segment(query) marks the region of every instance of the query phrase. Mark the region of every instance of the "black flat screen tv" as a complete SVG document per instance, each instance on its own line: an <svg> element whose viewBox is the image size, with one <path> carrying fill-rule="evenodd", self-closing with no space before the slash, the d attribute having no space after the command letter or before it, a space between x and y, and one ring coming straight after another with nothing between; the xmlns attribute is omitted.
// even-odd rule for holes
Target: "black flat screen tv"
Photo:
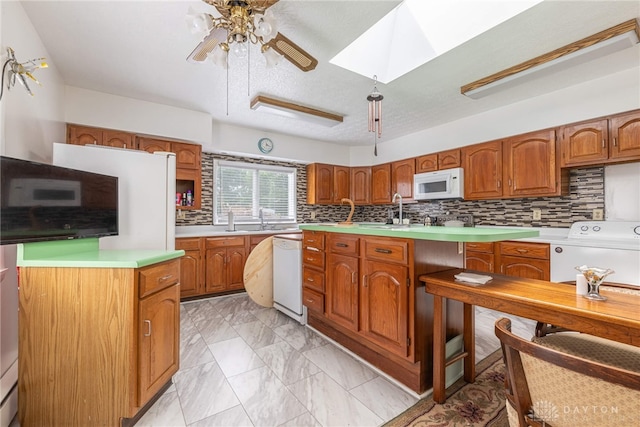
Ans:
<svg viewBox="0 0 640 427"><path fill-rule="evenodd" d="M0 245L53 240L61 240L118 235L118 178L105 175L8 157L0 156Z"/></svg>

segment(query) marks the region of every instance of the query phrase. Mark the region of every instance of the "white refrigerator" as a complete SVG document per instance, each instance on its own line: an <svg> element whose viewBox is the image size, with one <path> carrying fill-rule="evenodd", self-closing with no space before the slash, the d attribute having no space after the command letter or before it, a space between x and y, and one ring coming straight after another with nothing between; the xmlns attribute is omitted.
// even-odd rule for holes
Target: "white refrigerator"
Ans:
<svg viewBox="0 0 640 427"><path fill-rule="evenodd" d="M99 238L100 249L152 249L175 250L175 241L176 159L174 153L164 152L149 153L144 151L91 145L83 146L59 143L53 143L53 164L60 166L114 176L118 177L118 196L119 206L118 223L119 235Z"/></svg>

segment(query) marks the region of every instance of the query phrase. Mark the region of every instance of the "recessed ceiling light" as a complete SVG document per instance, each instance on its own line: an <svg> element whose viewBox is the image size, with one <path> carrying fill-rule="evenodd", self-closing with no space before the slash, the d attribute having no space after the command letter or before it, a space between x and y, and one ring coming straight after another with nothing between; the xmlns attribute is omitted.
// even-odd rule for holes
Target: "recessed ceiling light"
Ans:
<svg viewBox="0 0 640 427"><path fill-rule="evenodd" d="M405 0L343 50L330 60L331 63L370 78L375 74L381 83L388 83L431 60L541 2L543 0Z"/></svg>

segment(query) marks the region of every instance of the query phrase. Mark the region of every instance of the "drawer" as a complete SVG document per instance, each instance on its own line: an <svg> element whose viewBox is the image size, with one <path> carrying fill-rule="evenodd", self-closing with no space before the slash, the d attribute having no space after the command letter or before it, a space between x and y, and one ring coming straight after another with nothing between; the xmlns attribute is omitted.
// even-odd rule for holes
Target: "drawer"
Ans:
<svg viewBox="0 0 640 427"><path fill-rule="evenodd" d="M323 293L324 293L324 271L319 271L303 266L303 286L317 291Z"/></svg>
<svg viewBox="0 0 640 427"><path fill-rule="evenodd" d="M320 250L324 250L325 246L325 236L323 232L312 231L304 230L303 233L303 247L310 247L315 248Z"/></svg>
<svg viewBox="0 0 640 427"><path fill-rule="evenodd" d="M315 266L319 268L324 269L325 264L324 259L324 252L319 251L314 249L304 248L303 251L303 265Z"/></svg>
<svg viewBox="0 0 640 427"><path fill-rule="evenodd" d="M139 291L139 297L142 298L172 285L179 283L180 275L180 260L178 259L173 260L150 266L139 269L138 273Z"/></svg>
<svg viewBox="0 0 640 427"><path fill-rule="evenodd" d="M175 242L175 248L182 250L200 250L200 244L201 238L178 238Z"/></svg>
<svg viewBox="0 0 640 427"><path fill-rule="evenodd" d="M320 313L324 313L324 295L322 294L307 288L303 288L302 297L303 301L303 305L307 307L309 311L310 310Z"/></svg>
<svg viewBox="0 0 640 427"><path fill-rule="evenodd" d="M375 259L390 262L396 262L404 264L408 264L408 243L406 240L398 239L371 239L367 238L364 242L365 248L365 257L368 259Z"/></svg>
<svg viewBox="0 0 640 427"><path fill-rule="evenodd" d="M255 235L250 235L249 237L250 241L250 245L253 247L257 245L261 242L269 237L273 237L273 234L257 234Z"/></svg>
<svg viewBox="0 0 640 427"><path fill-rule="evenodd" d="M359 252L359 243L360 239L358 237L341 234L331 234L327 236L327 250L335 253L339 253L343 254L348 255L358 256Z"/></svg>
<svg viewBox="0 0 640 427"><path fill-rule="evenodd" d="M550 245L543 243L515 242L507 242L499 242L500 252L501 255L508 255L542 259L548 260L550 256Z"/></svg>
<svg viewBox="0 0 640 427"><path fill-rule="evenodd" d="M469 251L489 253L493 253L494 251L494 243L492 242L467 242L469 243L465 243L466 250Z"/></svg>
<svg viewBox="0 0 640 427"><path fill-rule="evenodd" d="M212 248L222 247L237 246L245 246L245 236L235 236L233 237L206 238L205 242L205 246L207 249Z"/></svg>

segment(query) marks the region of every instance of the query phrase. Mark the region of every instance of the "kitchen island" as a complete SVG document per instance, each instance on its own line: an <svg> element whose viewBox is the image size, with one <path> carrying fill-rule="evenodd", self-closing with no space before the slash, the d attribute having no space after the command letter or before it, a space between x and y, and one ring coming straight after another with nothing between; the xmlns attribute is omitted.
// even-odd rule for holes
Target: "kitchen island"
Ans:
<svg viewBox="0 0 640 427"><path fill-rule="evenodd" d="M431 388L433 383L433 296L425 292L424 284L417 279L420 275L464 267L464 242L489 242L539 236L537 230L461 227L434 227L369 224L345 225L337 224L301 225L303 236L303 303L308 307L308 325L345 347L418 394L423 394ZM456 353L462 349L453 347L455 340L469 325L462 325L462 304L455 301L447 301L446 337L452 346L450 353Z"/></svg>
<svg viewBox="0 0 640 427"><path fill-rule="evenodd" d="M171 377L179 369L180 289L180 258L185 252L181 250L99 250L97 238L31 243L18 245L19 286L19 346L18 415L21 426L68 425L132 425L171 384Z"/></svg>

